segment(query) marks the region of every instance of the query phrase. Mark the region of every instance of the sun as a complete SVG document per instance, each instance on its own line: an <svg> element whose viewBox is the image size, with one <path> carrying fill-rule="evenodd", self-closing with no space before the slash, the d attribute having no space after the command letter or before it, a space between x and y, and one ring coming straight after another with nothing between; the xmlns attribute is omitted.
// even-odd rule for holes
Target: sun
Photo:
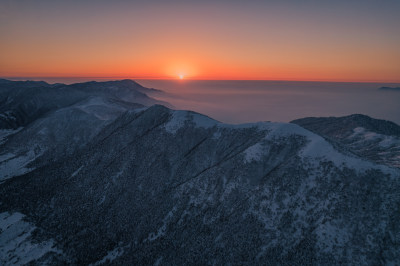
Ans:
<svg viewBox="0 0 400 266"><path fill-rule="evenodd" d="M197 68L196 68L191 65L187 63L172 63L170 64L165 66L164 75L170 79L181 80L193 79L194 78L198 75L198 72Z"/></svg>

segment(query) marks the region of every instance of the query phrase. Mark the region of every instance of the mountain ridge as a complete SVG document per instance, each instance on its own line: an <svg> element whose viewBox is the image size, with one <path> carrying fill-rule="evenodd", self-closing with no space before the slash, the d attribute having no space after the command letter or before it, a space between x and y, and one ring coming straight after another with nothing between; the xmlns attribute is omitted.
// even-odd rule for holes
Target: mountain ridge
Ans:
<svg viewBox="0 0 400 266"><path fill-rule="evenodd" d="M7 264L26 262L36 265L45 264L133 264L148 265L157 263L168 264L305 265L398 264L400 256L400 229L397 222L400 218L400 169L373 159L364 154L343 153L342 148L352 148L324 134L317 134L298 124L265 122L237 125L225 124L195 112L174 110L161 105L144 106L139 104L130 106L97 95L93 95L85 101L58 110L5 137L0 147L8 147L7 154L0 150L0 166L8 154L21 143L34 152L37 144L48 157L36 158L27 165L15 158L5 160L26 168L23 172L11 173L0 185L0 263ZM352 116L353 121L346 130L346 137L365 132L353 130L360 127L358 116ZM37 255L29 257L17 246L34 248ZM376 133L388 138L397 136L380 134L388 131ZM324 119L317 128L325 128ZM387 125L376 120L373 125ZM115 110L115 115L107 117L111 110Z"/></svg>
<svg viewBox="0 0 400 266"><path fill-rule="evenodd" d="M343 117L313 118L313 117L294 120L290 123L295 123L340 145L349 149L352 153L377 163L381 163L393 167L400 167L400 126L390 121L374 119L364 115L356 114Z"/></svg>

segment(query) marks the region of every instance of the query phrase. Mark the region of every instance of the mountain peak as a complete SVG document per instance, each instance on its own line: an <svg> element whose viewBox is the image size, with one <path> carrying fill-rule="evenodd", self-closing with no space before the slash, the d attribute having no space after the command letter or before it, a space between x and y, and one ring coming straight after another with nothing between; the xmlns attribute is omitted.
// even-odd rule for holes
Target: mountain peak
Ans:
<svg viewBox="0 0 400 266"><path fill-rule="evenodd" d="M6 79L0 78L0 83L8 83L12 81Z"/></svg>

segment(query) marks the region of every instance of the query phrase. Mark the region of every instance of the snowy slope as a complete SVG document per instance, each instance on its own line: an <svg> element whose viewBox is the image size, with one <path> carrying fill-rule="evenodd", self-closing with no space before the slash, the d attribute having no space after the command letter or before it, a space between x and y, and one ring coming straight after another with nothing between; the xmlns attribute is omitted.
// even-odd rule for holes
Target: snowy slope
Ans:
<svg viewBox="0 0 400 266"><path fill-rule="evenodd" d="M354 115L350 116L337 118L333 117L327 118L305 118L292 121L292 122L312 131L330 140L339 144L353 153L361 157L377 163L384 164L395 167L400 167L400 126L392 122L388 121L375 119L362 115Z"/></svg>
<svg viewBox="0 0 400 266"><path fill-rule="evenodd" d="M49 239L44 241L34 241L32 237L36 227L28 222L24 221L24 215L18 212L12 213L5 212L0 214L0 261L1 265L24 265L34 261L48 264L56 257L63 257L62 253L54 247L53 240Z"/></svg>
<svg viewBox="0 0 400 266"><path fill-rule="evenodd" d="M175 111L158 105L147 108L124 112L105 126L82 147L77 148L72 156L61 158L16 178L9 179L0 185L0 212L13 211L26 215L34 226L43 230L36 236L41 239L50 239L64 255L62 261L74 264L164 264L311 265L357 265L400 264L400 229L398 223L400 216L400 170L383 165L343 150L324 138L295 124L281 123L260 123L240 125L222 124L208 117L188 111ZM13 244L6 241L5 246Z"/></svg>
<svg viewBox="0 0 400 266"><path fill-rule="evenodd" d="M144 107L143 104L151 105L159 102L147 96L145 92L154 90L145 88L130 80L103 82L93 82L68 85L60 84L52 85L42 82L21 82L5 80L0 86L0 102L5 103L0 106L0 182L12 177L24 174L36 168L48 163L70 155L78 149L82 147L96 135L102 128L124 112Z"/></svg>
<svg viewBox="0 0 400 266"><path fill-rule="evenodd" d="M169 105L149 97L146 93L153 93L155 89L148 89L131 80L121 80L102 82L93 82L77 83L69 85L61 84L56 84L50 85L45 82L25 81L12 81L4 80L0 84L0 129L14 129L25 126L39 118L53 111L73 105L93 97L105 98L127 103L134 103L149 106L155 104L162 104Z"/></svg>

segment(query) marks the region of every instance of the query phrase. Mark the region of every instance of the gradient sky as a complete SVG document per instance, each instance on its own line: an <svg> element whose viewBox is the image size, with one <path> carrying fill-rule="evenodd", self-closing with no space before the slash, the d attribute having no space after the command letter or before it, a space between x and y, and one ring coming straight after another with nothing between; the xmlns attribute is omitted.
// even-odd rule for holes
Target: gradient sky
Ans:
<svg viewBox="0 0 400 266"><path fill-rule="evenodd" d="M181 74L188 78L203 79L265 79L400 82L400 0L383 0L295 1L234 1L230 0L198 1L128 1L82 0L78 1L44 0L0 0L0 77L114 77L151 78L176 78Z"/></svg>

